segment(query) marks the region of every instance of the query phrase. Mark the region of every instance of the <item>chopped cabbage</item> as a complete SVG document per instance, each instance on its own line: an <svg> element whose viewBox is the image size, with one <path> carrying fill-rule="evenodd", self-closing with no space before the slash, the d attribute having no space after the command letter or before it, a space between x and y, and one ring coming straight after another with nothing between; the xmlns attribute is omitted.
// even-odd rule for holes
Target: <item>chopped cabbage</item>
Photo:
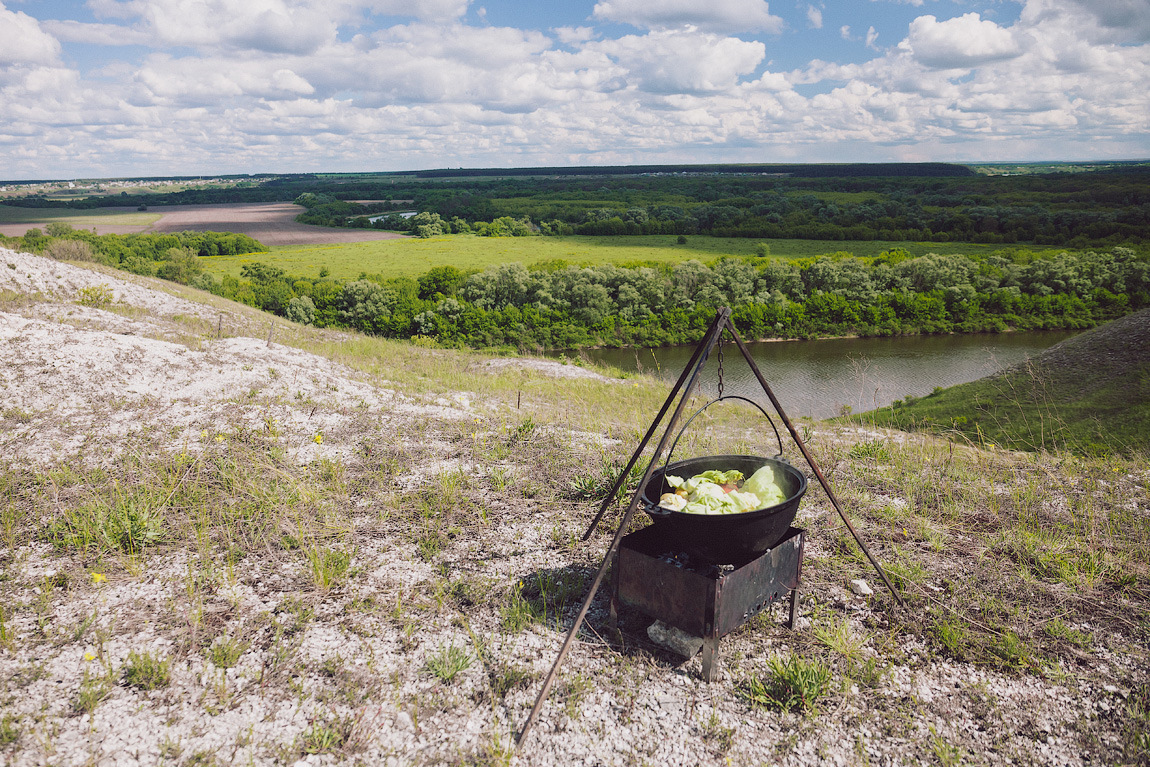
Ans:
<svg viewBox="0 0 1150 767"><path fill-rule="evenodd" d="M783 502L786 498L786 494L780 485L775 466L768 463L755 472L741 487L741 491L755 494L763 505L758 508L764 508Z"/></svg>
<svg viewBox="0 0 1150 767"><path fill-rule="evenodd" d="M699 514L729 514L758 510L779 504L786 499L786 494L780 486L773 466L768 464L757 470L739 489L727 491L721 485L732 486L744 477L742 473L734 470L727 472L707 471L685 480L673 475L665 475L666 483L680 494L664 494L659 503L660 508ZM687 498L681 497L684 491Z"/></svg>
<svg viewBox="0 0 1150 767"><path fill-rule="evenodd" d="M722 472L715 470L709 470L695 476L695 478L704 478L718 485L728 484L733 485L744 479L744 475L740 472L736 470L731 470L726 472Z"/></svg>

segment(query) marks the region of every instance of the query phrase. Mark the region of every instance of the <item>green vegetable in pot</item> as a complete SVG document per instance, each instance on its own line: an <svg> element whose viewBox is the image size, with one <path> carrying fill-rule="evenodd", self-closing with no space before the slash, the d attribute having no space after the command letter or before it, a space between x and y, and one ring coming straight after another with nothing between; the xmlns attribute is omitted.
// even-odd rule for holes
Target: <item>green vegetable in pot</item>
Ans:
<svg viewBox="0 0 1150 767"><path fill-rule="evenodd" d="M741 487L742 492L751 493L757 496L762 505L757 508L764 508L781 503L786 499L786 494L781 485L779 476L774 464L767 464L755 472Z"/></svg>
<svg viewBox="0 0 1150 767"><path fill-rule="evenodd" d="M732 470L725 472L714 470L709 470L695 476L693 479L704 478L717 485L735 485L739 482L744 479L744 475L739 470Z"/></svg>
<svg viewBox="0 0 1150 767"><path fill-rule="evenodd" d="M745 476L737 470L724 472L711 470L696 475L687 480L671 475L666 475L665 479L668 485L675 489L679 497L672 499L665 493L658 506L671 510L700 514L727 514L758 510L781 503L786 497L776 478L773 466L769 464L760 469L740 487L735 486ZM686 493L685 506L680 495Z"/></svg>

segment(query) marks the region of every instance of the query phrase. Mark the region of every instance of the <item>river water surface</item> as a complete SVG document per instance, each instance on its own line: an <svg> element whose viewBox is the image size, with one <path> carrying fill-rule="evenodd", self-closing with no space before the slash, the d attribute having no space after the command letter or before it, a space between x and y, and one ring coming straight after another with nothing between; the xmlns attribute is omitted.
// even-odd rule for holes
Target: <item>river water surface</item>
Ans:
<svg viewBox="0 0 1150 767"><path fill-rule="evenodd" d="M789 417L809 416L817 419L838 415L847 406L855 413L887 405L907 395L923 396L934 389L969 382L1025 360L1079 331L1037 331L1017 333L769 342L747 344L756 363ZM689 361L695 347L665 347L652 349L596 349L585 352L594 360L626 370L656 375L673 383ZM739 394L770 405L737 347L728 341L724 348L724 391L728 394ZM704 393L712 396L717 392L716 356L713 352L703 371L700 384Z"/></svg>

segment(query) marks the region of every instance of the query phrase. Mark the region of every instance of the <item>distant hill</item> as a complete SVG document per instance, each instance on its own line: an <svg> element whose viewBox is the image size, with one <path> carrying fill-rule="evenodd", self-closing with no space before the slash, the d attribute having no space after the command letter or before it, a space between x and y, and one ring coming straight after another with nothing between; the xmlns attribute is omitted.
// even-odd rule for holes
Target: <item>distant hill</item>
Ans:
<svg viewBox="0 0 1150 767"><path fill-rule="evenodd" d="M942 390L921 399L909 398L905 402L854 417L904 429L927 428L955 431L972 440L1020 450L1065 449L1080 453L1133 453L1150 451L1150 309L1145 309L1059 343L1025 363L980 380Z"/></svg>
<svg viewBox="0 0 1150 767"><path fill-rule="evenodd" d="M977 175L975 171L964 165L933 162L918 163L852 163L830 164L741 164L590 166L570 167L435 169L390 172L384 175L411 176L426 178L490 176L587 176L665 174L755 174L782 175L799 178L886 177L964 177Z"/></svg>

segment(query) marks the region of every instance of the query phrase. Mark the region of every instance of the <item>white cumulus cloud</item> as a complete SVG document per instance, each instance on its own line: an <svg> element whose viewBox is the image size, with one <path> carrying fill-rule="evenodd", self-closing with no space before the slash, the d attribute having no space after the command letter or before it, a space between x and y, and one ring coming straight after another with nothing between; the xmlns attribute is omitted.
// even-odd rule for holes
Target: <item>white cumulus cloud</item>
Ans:
<svg viewBox="0 0 1150 767"><path fill-rule="evenodd" d="M52 33L59 41L108 46L148 45L153 37L142 31L121 25L101 23L87 23L70 20L47 20L42 23L43 28Z"/></svg>
<svg viewBox="0 0 1150 767"><path fill-rule="evenodd" d="M643 91L660 94L719 92L733 87L740 77L752 74L766 56L765 46L759 42L695 32L654 31L643 36L628 35L621 38L592 44L590 48L604 53L625 70L625 79Z"/></svg>
<svg viewBox="0 0 1150 767"><path fill-rule="evenodd" d="M688 26L707 31L724 33L757 32L779 33L784 27L783 18L770 14L769 5L765 0L712 0L702 3L692 0L602 0L594 6L593 16L598 19L620 22L647 29L674 29Z"/></svg>
<svg viewBox="0 0 1150 767"><path fill-rule="evenodd" d="M470 0L369 0L365 2L357 2L353 0L348 4L354 6L362 5L373 13L412 17L427 21L454 21L465 14L470 4Z"/></svg>
<svg viewBox="0 0 1150 767"><path fill-rule="evenodd" d="M317 2L288 2L284 0L91 0L89 5L98 17L125 20L137 42L158 46L188 46L207 49L216 48L250 50L271 53L309 53L335 38L341 9L338 1L334 5L336 13Z"/></svg>
<svg viewBox="0 0 1150 767"><path fill-rule="evenodd" d="M1020 48L1010 30L999 26L992 21L982 20L978 14L972 12L959 17L940 22L932 15L921 16L911 22L908 38L903 43L913 54L916 59L927 66L941 69L964 68L1015 57L1020 53Z"/></svg>
<svg viewBox="0 0 1150 767"><path fill-rule="evenodd" d="M857 43L779 72L764 66L771 48L740 33L782 29L764 1L598 0L594 17L579 26L539 31L476 22L467 0L86 0L96 21L61 11L61 19L39 22L0 1L0 159L11 178L187 173L656 162L755 161L766 157L798 161L1001 159L1005 152L1038 159L1080 156L1139 157L1150 151L1150 47L1140 24L1148 0L1025 0L1015 21L994 23L974 13L945 15L947 4L931 2L934 17L903 7L904 34L886 24L882 38L863 16L831 33L869 45L872 55ZM825 11L825 0L801 0L793 6L797 22L779 46L810 40L808 8ZM639 26L622 36L607 21ZM142 56L124 44L151 49Z"/></svg>
<svg viewBox="0 0 1150 767"><path fill-rule="evenodd" d="M45 65L55 63L60 52L60 45L57 39L43 30L37 20L22 12L9 10L0 2L0 66L8 66L16 64L36 64Z"/></svg>

